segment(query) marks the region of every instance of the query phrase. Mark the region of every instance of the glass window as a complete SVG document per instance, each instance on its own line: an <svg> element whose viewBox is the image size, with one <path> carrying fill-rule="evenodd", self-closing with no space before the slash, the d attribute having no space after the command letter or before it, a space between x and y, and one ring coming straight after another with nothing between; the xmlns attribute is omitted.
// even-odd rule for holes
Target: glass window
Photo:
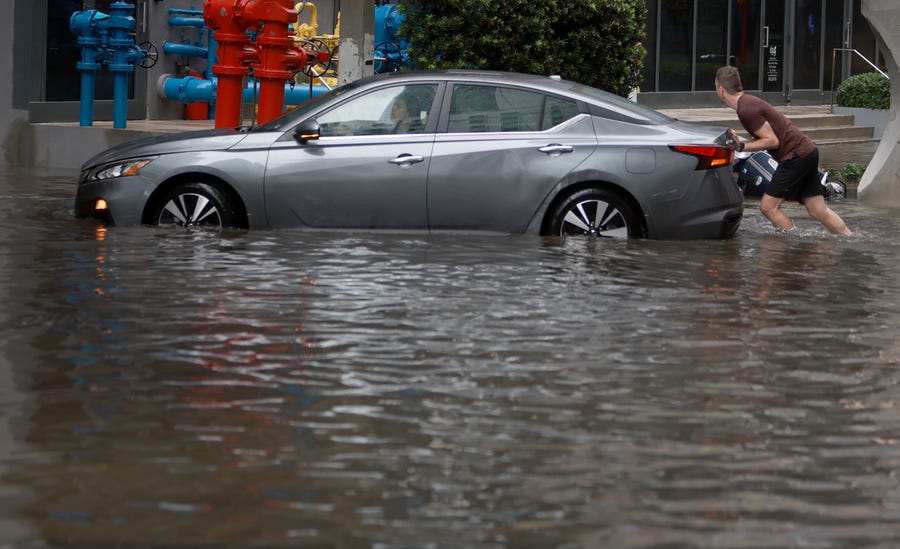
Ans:
<svg viewBox="0 0 900 549"><path fill-rule="evenodd" d="M423 132L431 109L437 88L437 84L418 84L385 88L351 99L317 118L320 128L321 136L355 135L410 134Z"/></svg>
<svg viewBox="0 0 900 549"><path fill-rule="evenodd" d="M793 87L797 89L818 89L820 85L820 75L822 64L821 52L823 31L822 26L822 4L820 0L798 0L796 7L794 50L794 80Z"/></svg>
<svg viewBox="0 0 900 549"><path fill-rule="evenodd" d="M865 57L873 63L877 61L875 57L875 51L876 41L868 22L861 13L861 1L853 2L852 33L852 48L856 49ZM854 53L851 57L851 75L874 71L870 65Z"/></svg>
<svg viewBox="0 0 900 549"><path fill-rule="evenodd" d="M737 67L740 73L742 84L745 90L755 90L759 89L760 53L760 2L749 2L745 0L731 0L731 11L732 15L731 28L731 53L730 64Z"/></svg>
<svg viewBox="0 0 900 549"><path fill-rule="evenodd" d="M554 97L548 97L545 104L542 128L545 130L560 124L579 114L580 110L575 102L565 99Z"/></svg>
<svg viewBox="0 0 900 549"><path fill-rule="evenodd" d="M659 26L659 91L689 91L691 87L693 24L693 2L681 0L661 0Z"/></svg>
<svg viewBox="0 0 900 549"><path fill-rule="evenodd" d="M715 90L715 74L718 68L724 65L730 64L727 55L727 32L722 23L728 20L728 0L699 0L697 11L697 49L696 72L694 90Z"/></svg>
<svg viewBox="0 0 900 549"><path fill-rule="evenodd" d="M537 131L551 127L566 120L578 112L578 107L575 102L547 96L541 93L511 88L485 85L455 85L453 91L448 132L500 132Z"/></svg>
<svg viewBox="0 0 900 549"><path fill-rule="evenodd" d="M83 2L79 0L50 0L47 12L47 44L45 81L47 82L45 96L39 99L50 101L77 101L80 97L80 87L81 77L76 65L80 59L80 47L77 43L77 38L69 28L70 17L76 12L82 11ZM112 99L112 92L101 85L96 88L97 99Z"/></svg>
<svg viewBox="0 0 900 549"><path fill-rule="evenodd" d="M844 48L844 21L843 16L844 0L826 0L826 9L824 20L825 50L826 62L824 67L823 90L832 90L832 84L837 88L841 79L843 52L834 52L834 48Z"/></svg>

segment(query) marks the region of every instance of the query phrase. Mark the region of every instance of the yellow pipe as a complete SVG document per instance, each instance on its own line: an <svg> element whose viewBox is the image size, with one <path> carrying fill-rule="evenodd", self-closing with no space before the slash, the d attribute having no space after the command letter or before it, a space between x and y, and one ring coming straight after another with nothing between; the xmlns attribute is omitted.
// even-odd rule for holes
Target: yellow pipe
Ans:
<svg viewBox="0 0 900 549"><path fill-rule="evenodd" d="M301 40L308 40L314 37L318 34L317 14L317 9L312 2L298 2L294 8L298 13L296 36ZM300 15L306 7L310 9L310 23L308 24L300 22Z"/></svg>

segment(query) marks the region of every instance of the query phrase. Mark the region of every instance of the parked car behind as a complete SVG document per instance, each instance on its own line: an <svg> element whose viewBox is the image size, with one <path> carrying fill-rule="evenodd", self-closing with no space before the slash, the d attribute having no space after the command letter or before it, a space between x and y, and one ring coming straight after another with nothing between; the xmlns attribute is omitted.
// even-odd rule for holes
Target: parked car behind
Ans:
<svg viewBox="0 0 900 549"><path fill-rule="evenodd" d="M734 180L726 129L677 121L658 112L597 89L553 77L481 71L397 72L361 79L320 96L259 127L209 130L148 138L120 145L93 157L83 165L75 199L76 216L96 218L110 225L176 225L214 227L445 231L672 239L729 237L738 229L742 214L742 195Z"/></svg>

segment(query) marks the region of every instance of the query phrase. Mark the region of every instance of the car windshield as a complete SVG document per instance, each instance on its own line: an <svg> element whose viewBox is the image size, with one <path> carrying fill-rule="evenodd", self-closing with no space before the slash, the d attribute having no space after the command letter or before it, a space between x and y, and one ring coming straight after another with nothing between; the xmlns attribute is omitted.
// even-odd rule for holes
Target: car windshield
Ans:
<svg viewBox="0 0 900 549"><path fill-rule="evenodd" d="M612 107L638 120L642 120L648 122L665 124L666 123L674 122L674 119L658 111L651 108L634 102L622 97L590 86L576 85L572 89L576 92L598 99L606 103L607 107Z"/></svg>
<svg viewBox="0 0 900 549"><path fill-rule="evenodd" d="M319 107L326 99L338 97L342 95L351 89L353 85L349 84L334 89L323 94L314 97L292 109L287 111L279 117L257 127L254 131L266 132L267 131L281 131L285 128L290 126L305 116L309 112Z"/></svg>

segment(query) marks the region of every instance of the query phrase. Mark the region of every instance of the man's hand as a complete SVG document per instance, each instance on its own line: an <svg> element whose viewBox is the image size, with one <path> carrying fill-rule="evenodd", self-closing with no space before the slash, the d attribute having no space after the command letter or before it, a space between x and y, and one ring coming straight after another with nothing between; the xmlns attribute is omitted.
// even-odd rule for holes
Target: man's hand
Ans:
<svg viewBox="0 0 900 549"><path fill-rule="evenodd" d="M734 129L730 128L728 130L729 138L729 142L733 150L738 150L741 141L738 135Z"/></svg>

